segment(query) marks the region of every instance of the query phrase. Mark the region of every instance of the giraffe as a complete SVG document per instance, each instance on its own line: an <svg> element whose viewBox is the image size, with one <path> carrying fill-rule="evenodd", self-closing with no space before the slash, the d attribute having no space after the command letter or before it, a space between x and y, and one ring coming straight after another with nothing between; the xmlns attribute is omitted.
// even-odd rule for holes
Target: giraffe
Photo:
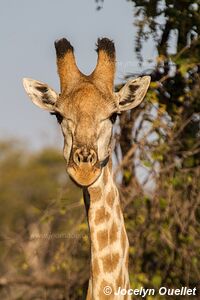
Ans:
<svg viewBox="0 0 200 300"><path fill-rule="evenodd" d="M114 80L116 64L115 44L107 38L99 38L97 42L97 64L93 72L89 75L84 74L77 68L73 47L67 39L63 38L55 42L57 61L57 66L60 82L60 95L45 83L28 78L23 79L24 88L34 104L56 116L57 120L61 127L64 139L63 155L66 161L66 170L73 181L83 189L83 193L89 227L91 247L91 256L90 277L86 300L121 299L130 299L131 295L116 295L116 291L120 288L128 290L130 288L128 268L128 258L129 244L120 203L118 190L112 176L112 158L113 140L112 136L113 126L118 114L136 107L141 103L148 89L150 82L150 76L145 76L129 80L118 92L114 92Z"/></svg>

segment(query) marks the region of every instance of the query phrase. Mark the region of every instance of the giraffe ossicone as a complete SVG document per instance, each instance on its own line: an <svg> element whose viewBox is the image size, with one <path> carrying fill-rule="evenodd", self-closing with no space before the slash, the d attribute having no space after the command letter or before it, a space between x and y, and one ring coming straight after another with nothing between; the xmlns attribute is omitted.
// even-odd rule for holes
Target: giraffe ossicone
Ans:
<svg viewBox="0 0 200 300"><path fill-rule="evenodd" d="M114 89L114 82L116 59L114 43L106 38L98 39L97 44L98 59L96 67L90 75L85 75L77 68L73 48L69 41L64 38L55 42L58 72L60 80L60 93L56 93L51 87L44 83L28 78L23 78L23 85L32 102L41 108L49 111L56 116L61 128L64 138L64 157L66 161L66 169L72 180L82 188L87 212L91 243L91 268L87 300L119 299L130 299L129 295L116 296L115 292L120 287L127 290L130 288L128 269L128 253L129 245L124 223L123 215L121 210L118 190L113 180L111 159L112 151L112 131L116 115L122 111L132 109L141 103L148 89L150 82L150 76L145 76L130 80L115 94ZM106 288L110 286L109 295Z"/></svg>

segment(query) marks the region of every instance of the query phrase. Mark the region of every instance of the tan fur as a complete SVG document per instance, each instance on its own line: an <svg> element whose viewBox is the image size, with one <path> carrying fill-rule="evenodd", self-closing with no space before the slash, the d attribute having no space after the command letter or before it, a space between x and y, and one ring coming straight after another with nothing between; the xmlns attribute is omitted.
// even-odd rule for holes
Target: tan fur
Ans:
<svg viewBox="0 0 200 300"><path fill-rule="evenodd" d="M113 59L109 58L109 57L106 52L101 50L100 52L99 50L98 60L96 68L92 75L93 80L96 81L99 86L102 86L102 83L105 82L104 86L105 85L109 87L107 88L112 91L114 82L115 66L115 56ZM99 85L98 83L99 81Z"/></svg>
<svg viewBox="0 0 200 300"><path fill-rule="evenodd" d="M76 84L78 80L80 80L82 76L81 72L77 68L74 55L72 51L68 52L67 52L63 58L58 58L57 60L57 64L58 72L60 80L61 92L63 92L67 89ZM66 67L67 64L67 69Z"/></svg>
<svg viewBox="0 0 200 300"><path fill-rule="evenodd" d="M92 288L91 279L89 282L88 289L87 293L86 300L93 300L92 292Z"/></svg>

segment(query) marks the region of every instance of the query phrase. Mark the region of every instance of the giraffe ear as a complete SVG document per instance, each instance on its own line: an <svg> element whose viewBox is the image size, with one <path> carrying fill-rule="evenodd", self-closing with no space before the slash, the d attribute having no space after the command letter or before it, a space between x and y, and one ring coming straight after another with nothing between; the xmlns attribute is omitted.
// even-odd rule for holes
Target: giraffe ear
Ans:
<svg viewBox="0 0 200 300"><path fill-rule="evenodd" d="M142 76L144 77L139 77L135 79L131 80L128 81L119 91L120 92L115 93L116 97L117 97L118 107L120 111L125 111L133 108L137 106L141 103L145 96L149 86L151 80L150 76Z"/></svg>
<svg viewBox="0 0 200 300"><path fill-rule="evenodd" d="M41 108L50 111L54 111L55 109L55 104L58 98L58 94L51 88L46 84L29 78L24 78L23 81L23 85L29 97L31 98L32 102Z"/></svg>

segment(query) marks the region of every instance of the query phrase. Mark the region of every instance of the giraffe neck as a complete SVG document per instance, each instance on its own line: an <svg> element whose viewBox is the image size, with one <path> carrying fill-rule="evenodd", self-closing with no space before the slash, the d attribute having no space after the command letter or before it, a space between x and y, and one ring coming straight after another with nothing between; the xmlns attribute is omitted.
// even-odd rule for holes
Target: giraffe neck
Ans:
<svg viewBox="0 0 200 300"><path fill-rule="evenodd" d="M88 211L88 219L91 242L91 272L87 299L99 300L108 299L130 299L126 296L115 296L114 292L117 292L119 287L129 289L128 261L128 254L129 246L122 213L120 206L118 190L113 180L111 163L109 163L103 170L101 175L97 181L87 189L87 195L84 193L85 204L89 198L90 203ZM104 288L109 285L113 291L110 296L104 294Z"/></svg>

